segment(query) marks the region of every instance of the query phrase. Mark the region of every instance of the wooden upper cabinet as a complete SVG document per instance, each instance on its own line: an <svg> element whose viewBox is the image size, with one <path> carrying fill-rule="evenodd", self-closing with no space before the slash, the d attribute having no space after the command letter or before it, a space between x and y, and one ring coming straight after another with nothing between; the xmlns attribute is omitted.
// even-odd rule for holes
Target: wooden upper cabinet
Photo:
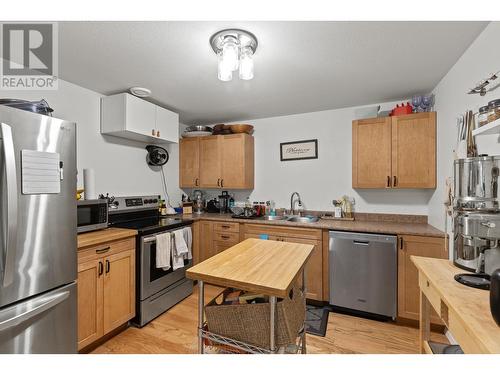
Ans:
<svg viewBox="0 0 500 375"><path fill-rule="evenodd" d="M426 112L400 116L359 120L353 121L352 130L353 135L352 142L352 184L353 188L436 188L436 112Z"/></svg>
<svg viewBox="0 0 500 375"><path fill-rule="evenodd" d="M391 165L391 118L378 118L374 119L360 120L353 121L352 134L352 184L353 188L383 188L390 187Z"/></svg>
<svg viewBox="0 0 500 375"><path fill-rule="evenodd" d="M404 318L415 320L419 320L419 288L418 273L417 269L410 258L412 255L444 259L448 259L448 252L445 247L445 242L444 238L438 237L412 236L398 236L398 316ZM442 324L440 318L433 312L431 320L433 323Z"/></svg>
<svg viewBox="0 0 500 375"><path fill-rule="evenodd" d="M222 154L221 158L222 166L221 188L227 187L243 189L254 189L254 138L247 134L235 134L233 135L226 135L222 136Z"/></svg>
<svg viewBox="0 0 500 375"><path fill-rule="evenodd" d="M180 187L195 187L220 189L224 188L231 189L253 189L254 185L254 138L247 134L232 134L194 138L185 138L180 141L179 174Z"/></svg>
<svg viewBox="0 0 500 375"><path fill-rule="evenodd" d="M392 157L393 187L400 188L436 188L436 112L430 112L428 113L418 113L410 115L393 117L392 126Z"/></svg>
<svg viewBox="0 0 500 375"><path fill-rule="evenodd" d="M200 186L207 188L219 188L221 179L221 137L219 136L200 137Z"/></svg>
<svg viewBox="0 0 500 375"><path fill-rule="evenodd" d="M180 180L180 187L198 187L200 183L199 178L200 157L199 156L199 138L184 138L179 141L179 158Z"/></svg>

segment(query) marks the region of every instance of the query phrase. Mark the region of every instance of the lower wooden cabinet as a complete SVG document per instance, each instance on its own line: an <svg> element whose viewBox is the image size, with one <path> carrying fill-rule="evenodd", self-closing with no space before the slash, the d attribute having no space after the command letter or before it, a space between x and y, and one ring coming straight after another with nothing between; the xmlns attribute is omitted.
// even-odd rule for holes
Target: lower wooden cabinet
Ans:
<svg viewBox="0 0 500 375"><path fill-rule="evenodd" d="M218 222L212 221L201 221L199 224L199 244L197 247L197 251L198 255L195 259L200 262L205 260L235 245L240 242L239 227L239 223Z"/></svg>
<svg viewBox="0 0 500 375"><path fill-rule="evenodd" d="M116 254L112 255L104 260L105 264L103 300L104 300L103 313L103 321L104 335L131 319L135 316L135 250L129 250Z"/></svg>
<svg viewBox="0 0 500 375"><path fill-rule="evenodd" d="M448 259L448 252L445 248L445 239L439 237L409 236L403 235L398 237L398 317L414 320L419 320L419 293L418 272L410 258L412 255L444 259ZM437 314L433 313L431 317L432 322L438 324L443 324Z"/></svg>
<svg viewBox="0 0 500 375"><path fill-rule="evenodd" d="M135 316L135 238L104 243L78 252L78 349L80 350L121 325L127 322Z"/></svg>
<svg viewBox="0 0 500 375"><path fill-rule="evenodd" d="M103 269L102 260L94 260L78 264L78 298L78 349L82 348L96 340L103 335L103 277L101 273Z"/></svg>
<svg viewBox="0 0 500 375"><path fill-rule="evenodd" d="M266 235L269 240L281 241L314 245L313 252L306 266L306 298L314 300L323 301L323 262L322 231L319 229L312 229L296 227L290 227L274 226L262 224L245 224L243 238L261 238L261 235Z"/></svg>

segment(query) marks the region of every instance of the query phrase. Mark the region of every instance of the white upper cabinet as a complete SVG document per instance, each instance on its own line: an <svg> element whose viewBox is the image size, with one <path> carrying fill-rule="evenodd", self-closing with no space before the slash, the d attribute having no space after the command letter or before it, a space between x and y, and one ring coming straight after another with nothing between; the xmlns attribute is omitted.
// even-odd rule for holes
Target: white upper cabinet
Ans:
<svg viewBox="0 0 500 375"><path fill-rule="evenodd" d="M178 143L179 135L179 123L178 114L136 97L130 94L122 93L101 98L101 133L144 142L153 143Z"/></svg>

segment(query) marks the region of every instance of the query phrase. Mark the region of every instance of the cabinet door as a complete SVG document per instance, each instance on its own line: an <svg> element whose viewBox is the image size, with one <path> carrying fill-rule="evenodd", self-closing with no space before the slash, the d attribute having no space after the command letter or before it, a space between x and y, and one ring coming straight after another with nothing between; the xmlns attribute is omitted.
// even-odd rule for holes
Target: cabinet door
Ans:
<svg viewBox="0 0 500 375"><path fill-rule="evenodd" d="M391 118L377 118L371 119L353 121L352 128L352 188L390 188L391 170Z"/></svg>
<svg viewBox="0 0 500 375"><path fill-rule="evenodd" d="M221 172L221 154L220 150L221 136L200 137L200 186L207 188L220 188Z"/></svg>
<svg viewBox="0 0 500 375"><path fill-rule="evenodd" d="M428 113L419 113L410 115L393 117L392 122L392 172L393 176L392 185L396 188L436 188L436 112L430 112Z"/></svg>
<svg viewBox="0 0 500 375"><path fill-rule="evenodd" d="M208 221L201 221L199 227L199 237L200 241L199 246L199 258L200 262L201 262L209 258L215 254L212 248L213 246L213 223Z"/></svg>
<svg viewBox="0 0 500 375"><path fill-rule="evenodd" d="M103 333L103 273L104 267L102 258L78 264L78 278L77 285L78 313L77 317L78 321L78 350L79 350L101 337Z"/></svg>
<svg viewBox="0 0 500 375"><path fill-rule="evenodd" d="M199 175L200 157L199 138L184 138L179 141L179 175L180 187L195 187L199 186Z"/></svg>
<svg viewBox="0 0 500 375"><path fill-rule="evenodd" d="M306 298L321 301L323 300L323 293L322 289L323 281L323 271L322 242L315 240L285 237L280 239L286 242L315 245L313 251L306 265ZM301 279L299 279L301 286Z"/></svg>
<svg viewBox="0 0 500 375"><path fill-rule="evenodd" d="M104 334L109 332L130 320L135 316L135 250L127 250L120 253L105 258L104 293L104 305L103 316Z"/></svg>
<svg viewBox="0 0 500 375"><path fill-rule="evenodd" d="M159 138L170 141L174 142L178 142L179 138L179 118L178 114L161 107L156 106L156 119L155 123L156 125L156 129L159 133Z"/></svg>
<svg viewBox="0 0 500 375"><path fill-rule="evenodd" d="M132 131L143 135L152 136L156 136L156 107L154 104L138 98L132 95L126 95L126 130Z"/></svg>
<svg viewBox="0 0 500 375"><path fill-rule="evenodd" d="M235 134L231 135L226 135L222 137L221 148L222 178L221 183L221 187L226 188L249 189L253 189L254 185L254 141L253 137L247 134Z"/></svg>
<svg viewBox="0 0 500 375"><path fill-rule="evenodd" d="M435 237L413 236L398 236L398 316L409 319L419 320L419 295L418 272L410 258L412 255L444 259L448 259L448 253L445 247L445 243L444 238ZM442 324L439 317L433 312L431 322L438 324Z"/></svg>

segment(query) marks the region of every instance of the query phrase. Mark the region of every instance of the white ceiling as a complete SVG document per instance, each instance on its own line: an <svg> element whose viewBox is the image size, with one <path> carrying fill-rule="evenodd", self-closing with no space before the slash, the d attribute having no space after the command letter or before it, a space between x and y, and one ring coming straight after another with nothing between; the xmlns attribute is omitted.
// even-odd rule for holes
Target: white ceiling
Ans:
<svg viewBox="0 0 500 375"><path fill-rule="evenodd" d="M152 101L178 112L182 123L191 124L224 122L316 111L395 100L431 91L488 23L484 22L228 22L63 22L59 24L59 71L61 78L104 94L126 91L130 86L143 86L152 90ZM243 28L255 34L260 44L254 57L255 79L243 82L236 77L230 83L217 80L217 60L209 44L209 36L223 28Z"/></svg>

